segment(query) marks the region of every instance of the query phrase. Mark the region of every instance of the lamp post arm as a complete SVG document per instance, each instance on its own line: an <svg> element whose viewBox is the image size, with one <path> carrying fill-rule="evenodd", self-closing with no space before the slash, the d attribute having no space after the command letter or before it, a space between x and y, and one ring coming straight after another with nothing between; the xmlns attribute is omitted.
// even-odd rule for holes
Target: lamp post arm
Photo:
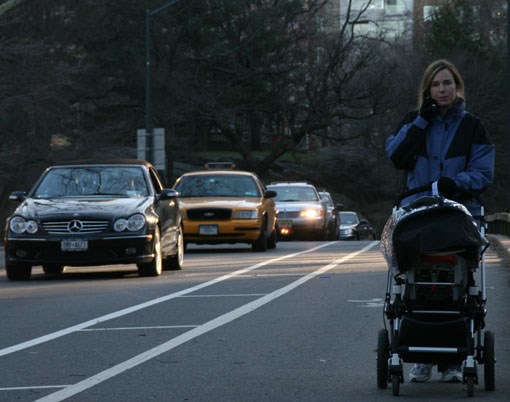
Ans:
<svg viewBox="0 0 510 402"><path fill-rule="evenodd" d="M151 42L152 28L151 30L152 17L174 5L181 0L173 0L153 10L146 10L146 132L148 136L149 146L152 146L152 135L153 131L152 112L152 79L151 75L152 59L152 47Z"/></svg>
<svg viewBox="0 0 510 402"><path fill-rule="evenodd" d="M180 1L181 0L173 0L168 3L161 6L152 11L149 11L149 13L150 17L151 17L165 10L170 7L176 3Z"/></svg>

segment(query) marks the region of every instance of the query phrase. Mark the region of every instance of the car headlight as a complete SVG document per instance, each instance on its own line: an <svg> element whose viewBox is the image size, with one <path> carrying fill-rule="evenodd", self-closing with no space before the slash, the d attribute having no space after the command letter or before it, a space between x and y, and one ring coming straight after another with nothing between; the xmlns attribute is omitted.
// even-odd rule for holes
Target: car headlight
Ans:
<svg viewBox="0 0 510 402"><path fill-rule="evenodd" d="M140 214L136 214L126 219L122 218L115 221L114 226L114 231L121 232L125 230L134 231L138 231L144 227L146 221L144 216Z"/></svg>
<svg viewBox="0 0 510 402"><path fill-rule="evenodd" d="M9 226L11 231L17 234L21 234L25 232L32 234L36 233L38 230L38 225L36 221L32 220L26 220L22 217L18 216L14 216L10 221Z"/></svg>
<svg viewBox="0 0 510 402"><path fill-rule="evenodd" d="M300 212L300 217L304 218L311 219L317 218L321 216L321 211L320 211L316 209L307 209Z"/></svg>
<svg viewBox="0 0 510 402"><path fill-rule="evenodd" d="M237 210L239 211L234 211L233 218L236 219L257 219L258 217L258 211L256 210Z"/></svg>

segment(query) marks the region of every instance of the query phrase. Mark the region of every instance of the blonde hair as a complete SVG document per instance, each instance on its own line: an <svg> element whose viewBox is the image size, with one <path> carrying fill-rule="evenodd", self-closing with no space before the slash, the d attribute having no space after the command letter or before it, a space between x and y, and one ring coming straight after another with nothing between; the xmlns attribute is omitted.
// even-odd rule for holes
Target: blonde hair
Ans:
<svg viewBox="0 0 510 402"><path fill-rule="evenodd" d="M420 85L419 89L418 98L418 108L420 108L426 98L429 94L431 84L436 74L441 70L448 69L451 73L456 84L457 98L465 99L464 90L464 81L457 68L453 63L445 59L441 59L434 61L427 66L423 74Z"/></svg>

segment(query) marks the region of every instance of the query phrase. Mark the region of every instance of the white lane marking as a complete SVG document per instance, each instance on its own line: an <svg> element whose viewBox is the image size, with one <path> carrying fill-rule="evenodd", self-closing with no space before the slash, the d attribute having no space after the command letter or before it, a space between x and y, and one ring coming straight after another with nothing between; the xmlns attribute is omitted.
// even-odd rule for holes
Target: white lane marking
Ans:
<svg viewBox="0 0 510 402"><path fill-rule="evenodd" d="M198 326L199 325L175 325L173 326L157 326L135 327L115 327L84 329L80 330L80 332L106 331L110 331L131 330L136 330L159 329L171 329L190 328L194 328Z"/></svg>
<svg viewBox="0 0 510 402"><path fill-rule="evenodd" d="M335 243L329 242L307 250L286 255L259 263L252 266L241 269L214 279L195 286L164 296L127 308L66 328L49 334L2 349L0 349L0 357L40 344L47 342L97 324L123 316L143 309L199 290L234 277L270 264L279 261L294 257L303 254L309 253Z"/></svg>
<svg viewBox="0 0 510 402"><path fill-rule="evenodd" d="M43 389L61 388L65 388L69 386L70 385L50 385L48 386L39 386L19 387L10 387L0 388L0 391L4 391L21 390Z"/></svg>
<svg viewBox="0 0 510 402"><path fill-rule="evenodd" d="M384 300L380 298L372 298L374 299L360 300L347 300L348 302L357 303L366 303L377 302L381 302Z"/></svg>
<svg viewBox="0 0 510 402"><path fill-rule="evenodd" d="M255 293L251 294L215 294L195 295L186 295L180 297L182 298L198 298L219 297L251 297L262 296L266 294L264 293Z"/></svg>
<svg viewBox="0 0 510 402"><path fill-rule="evenodd" d="M293 282L262 297L220 316L174 338L162 344L95 375L59 391L37 400L36 402L59 402L95 386L109 379L177 347L199 336L211 331L255 310L264 305L280 297L317 276L322 274L334 268L338 265L374 247L378 242L373 242L362 249L336 260L329 264L311 273L304 276Z"/></svg>
<svg viewBox="0 0 510 402"><path fill-rule="evenodd" d="M375 308L384 306L384 300L380 298L372 298L374 299L362 300L347 300L348 302L355 303L361 303L356 307L368 308L375 307Z"/></svg>

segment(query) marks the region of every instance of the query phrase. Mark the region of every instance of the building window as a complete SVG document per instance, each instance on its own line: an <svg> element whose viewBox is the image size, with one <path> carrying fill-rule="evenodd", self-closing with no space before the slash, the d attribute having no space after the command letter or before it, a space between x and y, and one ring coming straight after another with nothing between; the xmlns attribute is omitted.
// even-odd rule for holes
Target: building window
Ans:
<svg viewBox="0 0 510 402"><path fill-rule="evenodd" d="M423 7L423 20L426 21L431 19L438 10L440 8L437 6L431 5L427 5Z"/></svg>

